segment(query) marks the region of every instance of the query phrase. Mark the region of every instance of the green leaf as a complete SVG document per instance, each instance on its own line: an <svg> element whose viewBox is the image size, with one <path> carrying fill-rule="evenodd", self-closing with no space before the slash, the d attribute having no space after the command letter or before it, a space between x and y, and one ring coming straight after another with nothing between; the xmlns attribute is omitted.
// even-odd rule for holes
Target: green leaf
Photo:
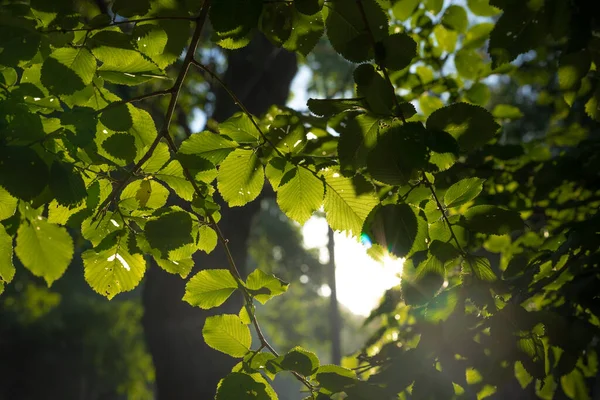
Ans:
<svg viewBox="0 0 600 400"><path fill-rule="evenodd" d="M443 130L449 133L457 140L460 147L463 151L472 151L481 147L495 136L499 128L493 117L488 111L481 107L464 103L456 103L449 106L441 108L430 115L427 121L427 128Z"/></svg>
<svg viewBox="0 0 600 400"><path fill-rule="evenodd" d="M362 177L358 175L354 178L347 178L342 176L337 170L329 169L322 172L326 182L326 191L324 205L327 221L330 227L335 230L346 231L354 235L358 235L361 231L364 222L367 217L373 208L379 203L378 199L372 191L366 191L359 194L355 187L355 183L362 186L366 183Z"/></svg>
<svg viewBox="0 0 600 400"><path fill-rule="evenodd" d="M14 197L10 195L10 193L0 186L0 221L7 219L14 215L17 206L18 200Z"/></svg>
<svg viewBox="0 0 600 400"><path fill-rule="evenodd" d="M399 185L406 184L410 179L427 165L428 150L422 139L426 132L422 124L418 122L411 122L401 125L395 125L383 132L378 139L377 143L370 152L367 159L367 165L372 177L381 182L392 185Z"/></svg>
<svg viewBox="0 0 600 400"><path fill-rule="evenodd" d="M463 48L455 54L455 65L457 70L461 77L471 80L476 80L484 74L485 67L482 56L477 52L473 50Z"/></svg>
<svg viewBox="0 0 600 400"><path fill-rule="evenodd" d="M215 248L217 244L218 240L218 236L214 229L206 225L201 225L199 228L199 235L200 237L198 243L198 249L208 253L212 252Z"/></svg>
<svg viewBox="0 0 600 400"><path fill-rule="evenodd" d="M346 387L353 384L357 381L356 375L353 371L346 368L335 365L323 365L318 368L314 378L319 382L320 386L333 393L341 392Z"/></svg>
<svg viewBox="0 0 600 400"><path fill-rule="evenodd" d="M469 272L470 272L478 279L484 281L491 282L497 280L497 277L492 268L489 260L485 257L470 256L465 259L465 265Z"/></svg>
<svg viewBox="0 0 600 400"><path fill-rule="evenodd" d="M260 378L260 374L253 374L251 375L240 372L232 372L219 382L215 399L218 400L228 400L232 399L241 400L277 400L277 396L266 380Z"/></svg>
<svg viewBox="0 0 600 400"><path fill-rule="evenodd" d="M82 255L85 279L93 290L111 300L117 294L133 290L140 282L145 272L146 266L145 260L141 254L131 254L127 248L127 239L122 236L110 238L113 243L106 249L99 250L93 249L85 251Z"/></svg>
<svg viewBox="0 0 600 400"><path fill-rule="evenodd" d="M319 366L319 360L315 353L306 350L301 347L297 346L286 353L280 363L281 367L285 370L294 371L302 375L307 377L313 374Z"/></svg>
<svg viewBox="0 0 600 400"><path fill-rule="evenodd" d="M456 5L450 5L445 11L441 21L446 28L454 30L461 33L465 32L468 25L468 21L467 14L464 8L460 6Z"/></svg>
<svg viewBox="0 0 600 400"><path fill-rule="evenodd" d="M338 142L338 155L342 171L346 171L353 172L365 166L367 161L367 156L370 149L372 149L377 142L380 126L382 120L369 114L362 114L357 117L348 121L343 129L340 129L340 136Z"/></svg>
<svg viewBox="0 0 600 400"><path fill-rule="evenodd" d="M225 39L238 40L243 37L248 35L258 24L261 13L263 7L262 0L222 0L212 4L210 8L209 15L212 26L221 41Z"/></svg>
<svg viewBox="0 0 600 400"><path fill-rule="evenodd" d="M157 265L167 272L173 274L179 275L182 279L186 278L194 267L194 261L191 259L167 260L161 259L154 256Z"/></svg>
<svg viewBox="0 0 600 400"><path fill-rule="evenodd" d="M444 219L437 219L432 221L427 221L430 223L429 230L429 235L432 242L436 240L447 243L452 242L452 246L454 243L449 227ZM468 236L465 228L457 224L461 216L455 215L448 218L452 226L452 230L461 245L465 244Z"/></svg>
<svg viewBox="0 0 600 400"><path fill-rule="evenodd" d="M469 8L473 14L484 17L489 17L494 16L502 12L497 8L489 4L490 0L466 0Z"/></svg>
<svg viewBox="0 0 600 400"><path fill-rule="evenodd" d="M458 302L459 292L457 288L452 288L441 292L441 293L434 297L434 299L428 303L425 315L426 320L433 323L438 323L447 320L448 318L454 311Z"/></svg>
<svg viewBox="0 0 600 400"><path fill-rule="evenodd" d="M189 213L182 211L176 211L163 214L156 219L148 221L144 228L147 240L151 247L160 251L164 258L168 258L169 252L177 249L194 242L191 234L192 230L192 219Z"/></svg>
<svg viewBox="0 0 600 400"><path fill-rule="evenodd" d="M195 191L193 186L184 175L184 171L179 161L173 160L158 172L154 174L154 178L163 182L174 191L176 195L187 201L191 201L194 195Z"/></svg>
<svg viewBox="0 0 600 400"><path fill-rule="evenodd" d="M119 206L125 209L134 210L141 208L145 208L156 209L162 207L166 204L169 192L163 185L153 180L144 179L132 182L125 187L121 193Z"/></svg>
<svg viewBox="0 0 600 400"><path fill-rule="evenodd" d="M241 143L250 143L258 145L260 143L261 137L260 133L256 127L252 122L252 120L246 113L238 112L219 125L219 131L221 135L225 135L234 141Z"/></svg>
<svg viewBox="0 0 600 400"><path fill-rule="evenodd" d="M55 161L51 166L49 184L51 190L55 198L59 204L66 206L77 204L79 203L87 197L86 187L83 179L78 171L74 167L72 164L68 164Z"/></svg>
<svg viewBox="0 0 600 400"><path fill-rule="evenodd" d="M405 304L410 305L421 305L429 302L440 289L444 281L444 274L442 269L440 272L440 266L432 256L431 258L425 261L417 268L414 267L413 260L409 259L404 262L402 273L401 288L402 294Z"/></svg>
<svg viewBox="0 0 600 400"><path fill-rule="evenodd" d="M133 29L132 36L136 38L135 43L136 49L140 52L148 56L162 68L166 67L165 62L161 56L164 52L169 39L169 34L160 25L151 23L137 23Z"/></svg>
<svg viewBox="0 0 600 400"><path fill-rule="evenodd" d="M229 271L225 269L207 269L201 271L189 280L186 286L183 300L193 306L199 307L203 309L210 309L222 305L238 287L238 283Z"/></svg>
<svg viewBox="0 0 600 400"><path fill-rule="evenodd" d="M123 222L120 216L116 213L107 212L103 217L98 220L94 220L90 217L84 220L81 226L81 232L83 237L91 242L94 247L98 246L104 239L115 231L123 229Z"/></svg>
<svg viewBox="0 0 600 400"><path fill-rule="evenodd" d="M305 57L310 53L323 35L325 27L322 14L321 12L314 13L313 15L306 15L299 11L297 3L292 15L292 21L291 23L293 28L287 40L283 43L283 47L289 51L295 51L301 54ZM314 0L300 0L309 2Z"/></svg>
<svg viewBox="0 0 600 400"><path fill-rule="evenodd" d="M568 374L561 377L560 381L563 392L571 399L584 400L590 399L589 390L585 378L579 369L575 368Z"/></svg>
<svg viewBox="0 0 600 400"><path fill-rule="evenodd" d="M16 272L13 263L13 239L6 231L3 225L0 223L0 295L4 290L4 286L12 281Z"/></svg>
<svg viewBox="0 0 600 400"><path fill-rule="evenodd" d="M518 119L523 117L523 113L519 109L518 107L506 104L498 104L493 108L492 114L495 118L502 119Z"/></svg>
<svg viewBox="0 0 600 400"><path fill-rule="evenodd" d="M18 229L16 243L15 252L24 266L28 269L36 276L43 277L49 286L57 279L61 277L71 262L74 252L74 245L71 237L65 228L49 223L43 219L35 219L31 221L23 221Z"/></svg>
<svg viewBox="0 0 600 400"><path fill-rule="evenodd" d="M558 79L560 89L564 91L571 90L578 90L581 84L582 78L586 76L591 66L591 58L589 52L585 51L579 51L579 52L562 55L559 62Z"/></svg>
<svg viewBox="0 0 600 400"><path fill-rule="evenodd" d="M485 84L479 82L472 85L466 92L466 96L469 101L477 105L484 107L488 102L491 96L490 88Z"/></svg>
<svg viewBox="0 0 600 400"><path fill-rule="evenodd" d="M288 3L275 3L268 6L269 7L264 7L259 22L259 27L262 33L276 46L281 46L289 37L292 31L292 17L294 10L293 4Z"/></svg>
<svg viewBox="0 0 600 400"><path fill-rule="evenodd" d="M100 116L100 120L104 126L108 127L107 128L117 132L127 132L133 125L133 120L127 104L116 104L108 107Z"/></svg>
<svg viewBox="0 0 600 400"><path fill-rule="evenodd" d="M380 73L379 74L371 64L361 64L356 69L354 73L354 78L357 85L356 91L358 96L364 97L367 104L367 109L376 114L386 115L390 116L393 115L394 99L394 94L389 85Z"/></svg>
<svg viewBox="0 0 600 400"><path fill-rule="evenodd" d="M108 154L117 159L126 161L127 162L131 162L135 159L137 152L135 141L135 138L131 135L127 133L117 133L110 136L102 142L102 147Z"/></svg>
<svg viewBox="0 0 600 400"><path fill-rule="evenodd" d="M35 23L31 20L15 26L8 24L3 20L0 26L0 60L0 65L15 66L19 64L19 61L27 61L32 59L38 51L41 40L41 34L35 30ZM19 22L24 21L19 19Z"/></svg>
<svg viewBox="0 0 600 400"><path fill-rule="evenodd" d="M274 191L277 191L281 183L284 176L287 178L291 178L292 176L286 174L290 171L297 168L295 165L283 158L279 157L275 157L270 160L265 169L265 174ZM287 183L284 180L283 183Z"/></svg>
<svg viewBox="0 0 600 400"><path fill-rule="evenodd" d="M458 36L458 32L451 30L446 29L443 25L436 25L434 28L434 35L438 44L440 50L450 53L454 51L457 42Z"/></svg>
<svg viewBox="0 0 600 400"><path fill-rule="evenodd" d="M494 23L481 23L472 26L466 33L463 43L463 49L476 50L481 50L481 47L484 46L489 37L490 34L494 27Z"/></svg>
<svg viewBox="0 0 600 400"><path fill-rule="evenodd" d="M233 152L221 163L217 180L217 187L223 198L231 207L236 206L242 206L256 198L260 193L264 184L264 170L256 153L252 150L237 149Z"/></svg>
<svg viewBox="0 0 600 400"><path fill-rule="evenodd" d="M277 296L286 292L289 284L283 281L271 274L268 274L256 268L248 277L246 281L246 286L257 301L264 304L273 297Z"/></svg>
<svg viewBox="0 0 600 400"><path fill-rule="evenodd" d="M523 6L522 4L512 3L504 9L504 12L496 23L493 30L490 35L490 40L488 48L488 52L492 59L494 69L501 65L512 61L520 54L533 50L544 43L548 32L547 23L548 15L543 12L544 7L537 7L536 4L544 4L534 2Z"/></svg>
<svg viewBox="0 0 600 400"><path fill-rule="evenodd" d="M82 89L91 83L96 71L96 60L90 51L84 47L75 48L63 47L56 50L45 60L41 70L41 82L50 92L59 95L68 95Z"/></svg>
<svg viewBox="0 0 600 400"><path fill-rule="evenodd" d="M382 39L382 43L385 53L383 60L386 67L392 70L401 70L409 66L414 58L417 54L416 50L417 44L410 36L405 33L396 33Z"/></svg>
<svg viewBox="0 0 600 400"><path fill-rule="evenodd" d="M268 131L265 135L270 143L269 147L264 149L263 156L269 159L279 153L286 154L300 154L306 145L307 140L306 135L306 131L304 126L296 115L282 114L278 114L274 119L270 118L270 122Z"/></svg>
<svg viewBox="0 0 600 400"><path fill-rule="evenodd" d="M339 114L343 112L356 110L357 111L363 110L365 106L363 99L314 99L310 98L307 103L309 109L314 115L329 117Z"/></svg>
<svg viewBox="0 0 600 400"><path fill-rule="evenodd" d="M392 12L395 18L400 19L398 20L404 21L411 17L413 13L418 6L421 0L399 0L392 6Z"/></svg>
<svg viewBox="0 0 600 400"><path fill-rule="evenodd" d="M203 337L207 345L214 349L222 352L236 358L241 358L249 351L252 340L250 331L248 327L237 315L229 314L220 315L207 317L202 332Z"/></svg>
<svg viewBox="0 0 600 400"><path fill-rule="evenodd" d="M277 202L282 211L290 218L302 224L308 220L316 210L318 210L322 204L325 190L323 181L317 177L314 173L306 168L300 167L296 167L285 174L293 176L288 179L284 176L282 180L284 183L279 186L277 190Z"/></svg>
<svg viewBox="0 0 600 400"><path fill-rule="evenodd" d="M150 174L155 173L162 169L165 165L171 158L171 154L167 144L160 142L157 146L152 155L148 160L148 161L143 164L141 169L146 173Z"/></svg>
<svg viewBox="0 0 600 400"><path fill-rule="evenodd" d="M419 238L424 242L425 236L419 233L419 225L417 216L412 208L406 204L390 204L376 207L369 215L365 222L363 229L363 233L369 237L372 243L378 244L385 248L390 253L398 257L404 257L411 252L411 249L421 244L414 243Z"/></svg>
<svg viewBox="0 0 600 400"><path fill-rule="evenodd" d="M438 110L442 108L444 104L442 100L434 95L425 94L419 97L419 105L424 116L426 117Z"/></svg>
<svg viewBox="0 0 600 400"><path fill-rule="evenodd" d="M425 5L426 9L430 11L435 15L437 15L442 9L444 4L444 0L425 0Z"/></svg>
<svg viewBox="0 0 600 400"><path fill-rule="evenodd" d="M446 192L444 196L444 202L447 208L451 208L460 206L472 200L479 195L483 188L483 184L484 180L479 178L465 178L451 186Z"/></svg>
<svg viewBox="0 0 600 400"><path fill-rule="evenodd" d="M465 225L468 229L481 233L497 235L509 234L514 231L523 229L524 223L517 212L490 205L481 205L469 208L464 214L466 221Z"/></svg>
<svg viewBox="0 0 600 400"><path fill-rule="evenodd" d="M294 5L297 10L301 13L307 15L313 15L322 10L324 4L324 0L294 0Z"/></svg>
<svg viewBox="0 0 600 400"><path fill-rule="evenodd" d="M112 11L120 16L128 18L136 16L143 16L147 14L150 9L150 0L116 0L112 6Z"/></svg>
<svg viewBox="0 0 600 400"><path fill-rule="evenodd" d="M137 85L147 81L153 78L162 78L164 74L155 63L151 61L148 57L139 52L131 43L130 36L120 32L104 30L96 33L89 41L93 55L103 64L98 69L98 75L112 83L127 85Z"/></svg>
<svg viewBox="0 0 600 400"><path fill-rule="evenodd" d="M48 167L35 151L28 147L12 146L2 146L0 149L0 184L8 193L17 198L28 201L33 199L41 193L47 185L49 176Z"/></svg>
<svg viewBox="0 0 600 400"><path fill-rule="evenodd" d="M327 35L332 46L337 52L350 61L355 62L362 62L374 58L374 50L369 37L369 29L372 33L373 37L376 42L381 40L388 35L388 20L386 15L377 2L373 0L361 0L368 25L368 28L365 24L363 16L354 0L339 0L327 4L328 14L325 22Z"/></svg>
<svg viewBox="0 0 600 400"><path fill-rule="evenodd" d="M205 159L216 165L217 165L239 146L235 141L232 141L221 135L213 133L208 130L192 135L181 144L178 154L194 155ZM252 137L254 141L257 137Z"/></svg>

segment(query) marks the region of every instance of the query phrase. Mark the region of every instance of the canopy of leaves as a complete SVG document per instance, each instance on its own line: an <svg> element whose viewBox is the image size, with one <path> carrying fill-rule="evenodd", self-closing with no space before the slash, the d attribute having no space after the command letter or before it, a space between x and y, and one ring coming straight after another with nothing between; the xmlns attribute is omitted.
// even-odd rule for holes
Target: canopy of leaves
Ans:
<svg viewBox="0 0 600 400"><path fill-rule="evenodd" d="M406 258L400 288L392 289L370 319L381 316L382 327L368 342L356 361L357 371L319 363L311 352L298 348L278 357L258 328L253 299L263 303L287 291L287 283L259 269L243 280L232 258L227 266L209 266L189 280L183 300L205 309L220 306L237 289L245 300L244 313L210 316L201 333L208 346L244 361L217 388L217 398L276 398L259 366L252 367L251 326L256 329L261 348L273 351L270 374L292 370L318 400L343 392L351 399L374 393L380 398L510 397L523 390L544 397L587 398L597 374L597 340L600 314L597 303L599 177L600 29L594 1L547 1L475 0L455 4L442 0L337 0L170 2L147 0L111 2L108 14L72 1L4 2L0 7L0 293L6 289L21 266L50 285L62 276L74 257L83 260L85 279L94 291L110 299L139 285L150 259L168 272L188 276L196 251L212 251L219 241L228 252L228 242L219 229L220 207L213 196L220 196L229 207L242 207L261 196L266 176L284 213L301 224L322 208L330 227L361 238L373 249ZM225 90L241 111L222 123L208 123L207 131L183 137L173 128L183 86L195 66L216 82L221 80L196 50L210 24L214 44L226 49L244 48L258 29L274 44L308 58L323 48L357 65L349 75L356 93L347 99L310 99L307 113L276 107L264 115L252 115L229 88ZM80 241L86 248L80 255L74 248Z"/></svg>

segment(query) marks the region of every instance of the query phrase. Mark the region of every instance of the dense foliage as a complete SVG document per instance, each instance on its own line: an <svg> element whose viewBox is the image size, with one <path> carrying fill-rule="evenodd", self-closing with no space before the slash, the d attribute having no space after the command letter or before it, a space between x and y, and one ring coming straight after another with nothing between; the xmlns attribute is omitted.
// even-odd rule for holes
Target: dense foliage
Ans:
<svg viewBox="0 0 600 400"><path fill-rule="evenodd" d="M82 255L85 278L92 289L110 299L139 285L151 259L165 271L187 277L195 251L211 252L219 243L229 254L229 243L218 228L220 213L216 193L230 206L243 206L257 198L268 180L282 212L301 224L322 207L330 227L361 238L374 258L388 253L405 259L401 287L390 290L369 319L381 318L381 328L357 357L355 369L320 364L314 353L299 347L280 355L264 338L253 307L285 292L289 285L272 274L256 269L243 279L230 256L228 266L210 266L189 279L183 301L204 309L219 307L236 291L246 300L239 313L208 317L201 333L208 345L242 361L219 383L216 399L277 399L268 380L287 370L305 385L309 398L323 400L343 392L351 399L484 397L496 392L510 397L521 391L542 397L589 398L598 370L598 275L600 158L597 122L600 118L600 25L592 0L468 0L465 6L439 0L212 0L116 0L107 14L87 1L3 1L0 18L0 293L14 277L13 254L27 270L51 284L62 276L74 256L74 238L89 243ZM306 57L325 34L333 50L356 65L354 98L309 100L310 114L274 106L263 116L251 115L230 89L226 89L241 111L224 122L180 140L170 129L182 84L195 67L211 82L222 84L218 74L195 55L209 20L214 43L226 49L242 48L258 30L275 44ZM490 109L490 95L501 85L515 85L524 108L498 102ZM138 104L157 95L167 99L162 116L152 115ZM139 96L122 98L118 87L139 85L150 90ZM256 331L260 343L252 345L251 328Z"/></svg>

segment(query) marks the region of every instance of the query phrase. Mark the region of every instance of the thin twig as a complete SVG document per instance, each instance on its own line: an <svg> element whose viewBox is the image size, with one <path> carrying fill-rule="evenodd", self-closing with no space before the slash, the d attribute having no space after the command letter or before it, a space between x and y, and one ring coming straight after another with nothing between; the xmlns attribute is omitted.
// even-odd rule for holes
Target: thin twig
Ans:
<svg viewBox="0 0 600 400"><path fill-rule="evenodd" d="M449 220L445 212L445 210L437 195L433 186L427 177L425 173L423 173L423 183L428 187L432 194L436 202L437 206L441 213L450 231L452 239L455 241L459 251L464 255L467 254L460 244L452 228L452 225Z"/></svg>
<svg viewBox="0 0 600 400"><path fill-rule="evenodd" d="M205 0L199 15L195 20L197 24L190 42L182 67L176 80L172 88L166 91L172 96L166 113L163 127L145 154L134 166L127 177L120 182L112 191L105 201L101 204L94 218L95 219L103 212L107 206L113 202L116 197L130 180L140 169L145 162L149 160L162 138L170 139L169 132L170 125L180 91L192 60L200 39L202 30L207 17L210 6L210 0ZM158 94L166 94L165 91L159 91Z"/></svg>
<svg viewBox="0 0 600 400"><path fill-rule="evenodd" d="M237 106L248 116L252 123L259 133L264 141L272 147L277 154L281 157L286 157L270 140L264 133L252 115L237 96L226 84L219 76L201 63L194 59L191 63L208 74L215 80L219 83L219 84L228 94Z"/></svg>
<svg viewBox="0 0 600 400"><path fill-rule="evenodd" d="M118 105L136 102L155 97L159 96L170 95L174 93L174 87L169 88L171 89L166 89L136 96L126 100L122 100L113 102L97 112L102 112L108 109Z"/></svg>

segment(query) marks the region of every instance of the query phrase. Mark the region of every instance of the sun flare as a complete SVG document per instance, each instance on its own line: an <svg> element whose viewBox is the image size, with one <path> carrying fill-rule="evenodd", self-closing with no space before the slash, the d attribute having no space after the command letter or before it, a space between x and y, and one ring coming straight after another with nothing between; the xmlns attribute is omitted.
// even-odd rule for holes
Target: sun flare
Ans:
<svg viewBox="0 0 600 400"><path fill-rule="evenodd" d="M385 291L399 284L404 260L386 254L381 262L376 261L367 254L367 248L362 244L357 242L355 238L348 237L343 233L335 233L335 242L336 273L337 293L339 302L355 314L367 316L377 304ZM304 244L310 248L324 248L327 244L327 224L323 218L313 217L303 226Z"/></svg>

